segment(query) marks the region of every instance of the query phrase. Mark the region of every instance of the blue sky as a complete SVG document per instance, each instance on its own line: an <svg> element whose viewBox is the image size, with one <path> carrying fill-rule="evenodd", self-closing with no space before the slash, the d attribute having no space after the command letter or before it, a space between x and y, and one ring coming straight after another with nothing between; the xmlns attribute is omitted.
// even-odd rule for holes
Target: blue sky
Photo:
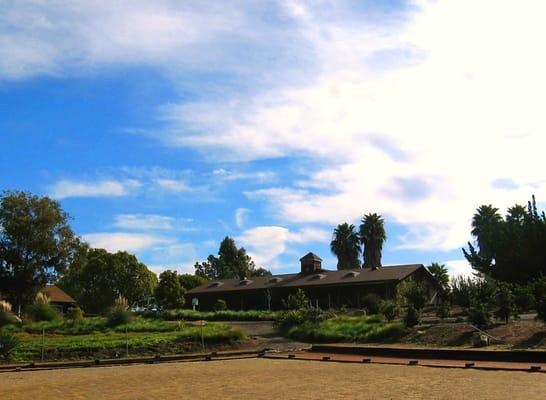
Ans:
<svg viewBox="0 0 546 400"><path fill-rule="evenodd" d="M131 251L157 272L168 267L191 272L193 263L215 253L223 236L232 236L250 252L257 264L278 272L297 271L299 257L312 250L323 257L327 267L336 268L328 246L334 226L346 220L357 225L363 213L380 212L387 222L388 239L384 251L383 264L444 262L453 274L469 273L460 249L469 239L471 214L478 205L491 202L503 210L536 194L539 201L546 198L546 178L542 168L546 123L543 115L546 57L542 41L546 28L539 17L545 11L542 2L400 1L360 1L312 2L289 0L284 1L212 3L187 1L0 2L0 189L26 190L58 199L73 218L74 230L94 246Z"/></svg>

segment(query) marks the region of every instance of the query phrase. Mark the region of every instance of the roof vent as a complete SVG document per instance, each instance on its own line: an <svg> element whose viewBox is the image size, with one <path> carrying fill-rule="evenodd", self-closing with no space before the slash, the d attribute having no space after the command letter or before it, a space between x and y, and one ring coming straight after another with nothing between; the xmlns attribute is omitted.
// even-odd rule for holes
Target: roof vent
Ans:
<svg viewBox="0 0 546 400"><path fill-rule="evenodd" d="M214 281L216 282L212 282L208 287L208 288L212 288L219 287L223 285L223 282L219 281Z"/></svg>
<svg viewBox="0 0 546 400"><path fill-rule="evenodd" d="M241 280L240 280L239 284L242 285L248 285L252 283L253 281L246 278L245 278Z"/></svg>
<svg viewBox="0 0 546 400"><path fill-rule="evenodd" d="M311 277L311 280L320 280L326 277L326 275L324 274L316 274Z"/></svg>
<svg viewBox="0 0 546 400"><path fill-rule="evenodd" d="M271 279L267 282L272 284L274 283L277 283L283 280L281 279L283 278L277 277L275 277Z"/></svg>
<svg viewBox="0 0 546 400"><path fill-rule="evenodd" d="M361 273L360 272L354 271L349 271L351 272L347 272L344 276L344 278L352 278L357 276Z"/></svg>

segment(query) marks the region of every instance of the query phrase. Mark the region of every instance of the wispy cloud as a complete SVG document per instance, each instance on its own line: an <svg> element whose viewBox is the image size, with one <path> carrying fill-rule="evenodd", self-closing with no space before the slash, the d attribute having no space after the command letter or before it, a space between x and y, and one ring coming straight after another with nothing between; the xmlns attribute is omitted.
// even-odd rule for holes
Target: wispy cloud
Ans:
<svg viewBox="0 0 546 400"><path fill-rule="evenodd" d="M129 195L134 190L140 188L140 183L136 180L124 180L120 181L114 180L84 181L62 180L53 184L49 191L50 196L57 199L61 199L73 197L117 197Z"/></svg>
<svg viewBox="0 0 546 400"><path fill-rule="evenodd" d="M244 227L246 218L250 211L249 209L245 208L238 208L235 213L235 221L236 225L239 229Z"/></svg>
<svg viewBox="0 0 546 400"><path fill-rule="evenodd" d="M273 269L280 268L278 257L286 253L289 249L289 245L294 244L301 244L317 242L325 242L329 240L330 236L329 232L321 229L313 228L306 228L296 231L291 231L287 228L279 226L261 226L245 230L236 240L248 249L250 254L257 265Z"/></svg>
<svg viewBox="0 0 546 400"><path fill-rule="evenodd" d="M83 239L89 243L92 247L105 249L112 252L118 251L139 252L152 249L158 246L172 245L176 242L175 239L149 234L118 232L96 232L96 233L83 234Z"/></svg>
<svg viewBox="0 0 546 400"><path fill-rule="evenodd" d="M228 181L245 180L249 180L254 181L259 183L268 182L274 180L277 176L275 172L271 171L253 171L249 172L237 171L232 171L221 168L213 170L212 175L223 180Z"/></svg>
<svg viewBox="0 0 546 400"><path fill-rule="evenodd" d="M114 226L118 228L124 229L147 230L170 230L174 229L173 223L175 218L159 215L133 214L122 214L116 216L115 219Z"/></svg>
<svg viewBox="0 0 546 400"><path fill-rule="evenodd" d="M193 189L188 185L186 181L181 179L172 179L160 178L155 180L155 183L161 188L173 192L179 193L189 191Z"/></svg>

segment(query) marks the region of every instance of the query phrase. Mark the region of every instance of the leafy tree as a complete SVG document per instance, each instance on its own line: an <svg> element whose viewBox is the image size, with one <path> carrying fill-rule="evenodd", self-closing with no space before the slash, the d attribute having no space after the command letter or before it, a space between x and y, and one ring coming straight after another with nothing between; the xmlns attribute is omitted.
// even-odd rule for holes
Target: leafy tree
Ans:
<svg viewBox="0 0 546 400"><path fill-rule="evenodd" d="M197 275L187 274L179 274L178 278L182 287L187 291L188 291L195 288L200 286L208 282L208 280L207 279Z"/></svg>
<svg viewBox="0 0 546 400"><path fill-rule="evenodd" d="M398 315L400 310L398 305L397 302L390 300L386 300L381 303L380 310L380 312L385 316L386 320L390 322L391 321L395 319Z"/></svg>
<svg viewBox="0 0 546 400"><path fill-rule="evenodd" d="M120 295L128 301L129 306L147 306L153 297L154 290L157 285L157 276L151 271L133 255L124 252L110 253L103 249L90 249L79 255L76 263L70 267L58 284L63 289L72 294L78 302L89 313L101 313L107 310Z"/></svg>
<svg viewBox="0 0 546 400"><path fill-rule="evenodd" d="M344 223L337 226L334 230L333 237L330 246L331 252L338 257L337 270L348 269L353 269L360 268L360 262L359 260L361 251L360 238L353 224Z"/></svg>
<svg viewBox="0 0 546 400"><path fill-rule="evenodd" d="M534 305L534 301L533 292L530 285L516 285L513 291L516 308L519 313L527 311L531 309Z"/></svg>
<svg viewBox="0 0 546 400"><path fill-rule="evenodd" d="M444 264L436 263L438 262L434 262L429 266L427 267L431 274L435 277L437 281L441 286L443 290L447 290L449 287L449 274L447 269Z"/></svg>
<svg viewBox="0 0 546 400"><path fill-rule="evenodd" d="M286 308L290 310L298 310L305 309L309 308L309 299L305 293L302 289L298 289L295 293L289 294L285 303Z"/></svg>
<svg viewBox="0 0 546 400"><path fill-rule="evenodd" d="M254 276L263 276L270 275L270 272L262 268L256 269L254 263L243 247L237 248L234 240L229 237L225 237L221 242L218 253L218 258L210 254L206 262L195 263L195 274L210 280L226 279L235 278L241 279Z"/></svg>
<svg viewBox="0 0 546 400"><path fill-rule="evenodd" d="M503 319L507 324L511 316L516 315L516 311L515 298L513 294L512 289L509 284L505 283L499 283L497 288L497 292L495 297L495 301L497 306L496 316L500 319Z"/></svg>
<svg viewBox="0 0 546 400"><path fill-rule="evenodd" d="M475 244L468 243L468 249L462 249L465 257L477 273L482 276L489 275L497 280L512 283L525 284L546 274L546 222L546 217L543 212L539 214L534 196L526 208L520 205L510 207L505 218L501 217L497 209L490 205L479 207L473 219L471 234L476 238Z"/></svg>
<svg viewBox="0 0 546 400"><path fill-rule="evenodd" d="M469 321L470 322L479 328L484 328L491 324L491 313L487 305L479 302L474 302L466 311L467 316Z"/></svg>
<svg viewBox="0 0 546 400"><path fill-rule="evenodd" d="M178 275L176 271L166 270L159 275L159 282L155 290L155 298L158 305L165 309L175 309L183 307L185 303L185 297L186 291L182 283L181 276Z"/></svg>
<svg viewBox="0 0 546 400"><path fill-rule="evenodd" d="M419 324L421 317L419 310L418 310L412 306L409 306L404 317L404 322L407 327L412 327L418 324Z"/></svg>
<svg viewBox="0 0 546 400"><path fill-rule="evenodd" d="M427 293L425 289L421 284L410 278L404 281L397 286L397 297L405 299L405 303L417 310L421 310L425 306L428 299Z"/></svg>
<svg viewBox="0 0 546 400"><path fill-rule="evenodd" d="M80 242L68 224L69 215L60 207L59 203L47 197L40 197L24 192L4 192L0 197L0 290L14 306L18 311L24 304L30 304L39 290L49 282L54 281L58 275L63 273L71 263L77 253Z"/></svg>
<svg viewBox="0 0 546 400"><path fill-rule="evenodd" d="M263 277L272 276L272 275L271 271L261 267L258 268L250 269L250 277Z"/></svg>
<svg viewBox="0 0 546 400"><path fill-rule="evenodd" d="M361 301L362 305L367 311L370 314L376 314L379 312L381 303L381 298L375 294L373 293L368 293L363 297Z"/></svg>
<svg viewBox="0 0 546 400"><path fill-rule="evenodd" d="M451 308L451 306L450 302L446 299L442 299L438 305L436 309L436 314L439 318L444 319L448 317L449 317L449 313Z"/></svg>
<svg viewBox="0 0 546 400"><path fill-rule="evenodd" d="M374 213L372 214L368 214L363 217L359 232L361 241L364 247L363 253L364 255L364 260L363 267L366 268L376 269L382 266L381 262L382 250L383 244L387 238L384 226L384 219L379 215Z"/></svg>

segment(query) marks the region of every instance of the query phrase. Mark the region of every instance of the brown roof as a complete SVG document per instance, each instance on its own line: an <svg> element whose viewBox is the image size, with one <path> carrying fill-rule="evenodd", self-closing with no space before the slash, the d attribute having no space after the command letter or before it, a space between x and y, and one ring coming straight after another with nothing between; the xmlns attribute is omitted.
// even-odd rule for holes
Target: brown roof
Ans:
<svg viewBox="0 0 546 400"><path fill-rule="evenodd" d="M316 286L331 285L341 285L366 284L390 281L399 281L404 279L416 271L421 268L426 268L421 264L387 266L375 270L367 269L335 270L322 270L309 274L292 274L278 275L266 277L253 277L245 280L233 279L226 279L208 283L188 291L188 294L218 293L225 292L247 290L256 290L270 288L292 288Z"/></svg>
<svg viewBox="0 0 546 400"><path fill-rule="evenodd" d="M49 298L50 302L55 303L68 303L75 304L76 302L72 297L58 287L54 285L45 285L44 291Z"/></svg>

